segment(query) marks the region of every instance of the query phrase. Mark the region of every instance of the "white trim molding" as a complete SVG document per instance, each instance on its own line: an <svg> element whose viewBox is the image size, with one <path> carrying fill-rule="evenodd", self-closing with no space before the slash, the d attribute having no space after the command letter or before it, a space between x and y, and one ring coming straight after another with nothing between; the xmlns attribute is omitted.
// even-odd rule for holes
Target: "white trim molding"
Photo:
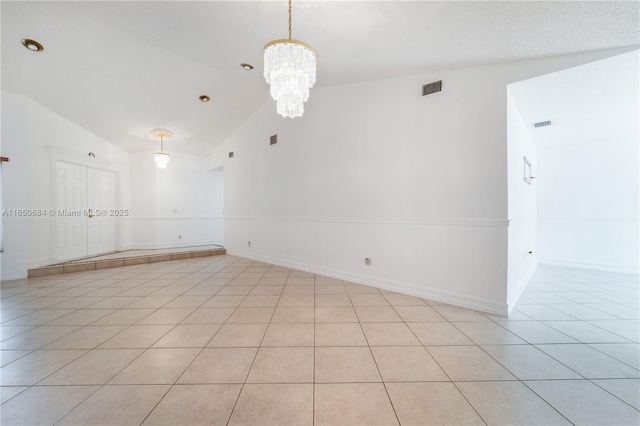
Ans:
<svg viewBox="0 0 640 426"><path fill-rule="evenodd" d="M410 284L393 281L382 280L371 277L322 267L318 266L294 262L268 256L257 255L244 251L227 249L227 254L303 271L370 286L440 302L502 316L508 316L508 308L507 304L497 304L493 302L477 298L472 298L454 293L418 288Z"/></svg>
<svg viewBox="0 0 640 426"><path fill-rule="evenodd" d="M273 222L325 223L346 223L367 224L400 225L439 226L448 226L493 227L504 228L508 227L509 221L498 219L434 219L424 218L420 219L406 218L332 218L310 217L262 217L240 216L225 216L223 220L236 221Z"/></svg>
<svg viewBox="0 0 640 426"><path fill-rule="evenodd" d="M136 221L162 221L181 220L185 221L198 220L221 220L225 219L224 216L125 216L121 218L124 218L125 220Z"/></svg>
<svg viewBox="0 0 640 426"><path fill-rule="evenodd" d="M589 222L640 222L640 217L538 217L538 221L550 222L557 221L566 221Z"/></svg>

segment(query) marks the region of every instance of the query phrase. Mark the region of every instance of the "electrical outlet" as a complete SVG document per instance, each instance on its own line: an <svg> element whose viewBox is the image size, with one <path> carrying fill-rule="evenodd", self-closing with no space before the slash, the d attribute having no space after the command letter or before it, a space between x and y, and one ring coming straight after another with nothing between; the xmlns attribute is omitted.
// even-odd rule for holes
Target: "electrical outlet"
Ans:
<svg viewBox="0 0 640 426"><path fill-rule="evenodd" d="M365 265L370 266L371 264L371 258L365 258L364 263L365 261Z"/></svg>
<svg viewBox="0 0 640 426"><path fill-rule="evenodd" d="M251 241L248 241L248 247L251 248Z"/></svg>
<svg viewBox="0 0 640 426"><path fill-rule="evenodd" d="M523 261L529 260L527 259L532 256L533 256L533 251L526 251L528 252L524 252L522 256Z"/></svg>

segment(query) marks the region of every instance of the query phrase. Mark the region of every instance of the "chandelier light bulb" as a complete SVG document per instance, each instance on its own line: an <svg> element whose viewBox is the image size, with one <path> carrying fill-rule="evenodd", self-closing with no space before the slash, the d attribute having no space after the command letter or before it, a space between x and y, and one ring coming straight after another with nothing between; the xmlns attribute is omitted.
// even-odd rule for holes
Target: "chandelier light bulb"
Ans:
<svg viewBox="0 0 640 426"><path fill-rule="evenodd" d="M157 139L160 138L161 152L154 152L154 160L157 167L163 169L167 168L170 159L170 155L168 153L164 153L163 148L163 142L164 138L168 139L172 137L173 133L171 131L164 129L155 129L150 132L151 136Z"/></svg>
<svg viewBox="0 0 640 426"><path fill-rule="evenodd" d="M160 152L161 153L154 153L154 160L156 164L157 167L163 169L167 168L170 159L170 155L169 154Z"/></svg>

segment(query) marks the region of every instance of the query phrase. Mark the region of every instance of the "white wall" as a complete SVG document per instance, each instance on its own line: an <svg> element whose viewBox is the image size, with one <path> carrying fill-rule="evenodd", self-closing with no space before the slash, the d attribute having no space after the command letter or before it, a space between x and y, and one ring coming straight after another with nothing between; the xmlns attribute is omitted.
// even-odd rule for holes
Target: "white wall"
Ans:
<svg viewBox="0 0 640 426"><path fill-rule="evenodd" d="M508 168L508 217L509 221L508 238L508 253L507 302L510 313L534 273L538 263L537 230L537 180L532 180L529 185L524 179L524 156L531 164L531 173L533 177L537 174L538 162L537 149L531 138L528 128L511 93L511 88L519 83L510 84L507 96L507 146Z"/></svg>
<svg viewBox="0 0 640 426"><path fill-rule="evenodd" d="M639 234L639 165L638 136L627 138L614 137L610 138L555 145L544 144L540 145L539 220L540 261L548 264L597 269L617 272L636 273L640 272Z"/></svg>
<svg viewBox="0 0 640 426"><path fill-rule="evenodd" d="M639 178L640 112L639 99L640 51L636 50L521 82L511 88L520 111L526 118L527 128L538 150L537 179L534 184L538 190L538 224L539 262L547 264L631 273L640 273L640 187ZM552 126L535 129L530 123L548 119L552 120Z"/></svg>
<svg viewBox="0 0 640 426"><path fill-rule="evenodd" d="M11 160L3 166L3 209L48 209L52 207L50 166L58 159L78 164L115 171L118 175L118 208L130 210L131 216L116 220L116 249L173 247L206 244L223 244L222 197L223 183L222 172L210 170L207 158L172 152L169 168L162 170L155 167L152 152L129 154L24 96L2 92L1 154ZM1 256L1 279L6 280L26 277L28 269L57 262L51 246L51 217L3 217L5 249ZM95 158L89 157L88 152L94 152Z"/></svg>
<svg viewBox="0 0 640 426"><path fill-rule="evenodd" d="M223 183L222 172L209 169L207 158L184 154L173 151L170 142L164 146L171 155L169 166L165 169L158 169L153 160L153 151L131 154L131 215L128 220L130 230L127 242L127 248L141 249L218 244L223 244Z"/></svg>
<svg viewBox="0 0 640 426"><path fill-rule="evenodd" d="M274 101L266 101L212 156L212 166L225 165L225 247L231 253L500 314L507 314L507 119L506 84L614 54L610 51L495 65L333 87L314 88L303 118L292 120L276 116ZM419 97L422 84L443 79L443 92L426 97ZM279 143L269 147L269 136L278 133ZM364 266L364 257L372 257L372 266ZM228 151L234 151L234 158L227 158Z"/></svg>
<svg viewBox="0 0 640 426"><path fill-rule="evenodd" d="M3 209L52 209L51 198L50 167L55 158L63 158L69 161L117 171L119 176L119 197L117 201L120 206L127 204L129 195L128 154L64 118L23 96L2 92L1 154L11 160L3 165ZM49 264L56 260L51 251L51 217L7 217L2 217L5 235L4 253L2 253L2 280L25 277L29 268ZM122 247L122 239L117 237L117 247ZM94 152L95 158L88 157L88 152ZM121 226L120 220L116 226Z"/></svg>
<svg viewBox="0 0 640 426"><path fill-rule="evenodd" d="M156 185L156 172L157 168L153 160L153 153L151 152L134 153L130 154L131 195L129 207L131 214L127 220L128 231L125 244L127 248L154 248L156 245L156 237L155 233L156 201L157 192Z"/></svg>

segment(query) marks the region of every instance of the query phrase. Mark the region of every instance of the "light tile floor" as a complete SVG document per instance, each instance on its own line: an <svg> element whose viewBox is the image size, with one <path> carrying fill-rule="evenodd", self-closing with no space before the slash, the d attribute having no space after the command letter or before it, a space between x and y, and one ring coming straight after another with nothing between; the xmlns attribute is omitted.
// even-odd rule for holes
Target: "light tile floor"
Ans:
<svg viewBox="0 0 640 426"><path fill-rule="evenodd" d="M218 256L5 282L1 286L1 424L70 424L116 425L133 424L253 424L257 425L492 424L563 424L640 425L639 285L637 276L541 266L510 319L230 256Z"/></svg>

